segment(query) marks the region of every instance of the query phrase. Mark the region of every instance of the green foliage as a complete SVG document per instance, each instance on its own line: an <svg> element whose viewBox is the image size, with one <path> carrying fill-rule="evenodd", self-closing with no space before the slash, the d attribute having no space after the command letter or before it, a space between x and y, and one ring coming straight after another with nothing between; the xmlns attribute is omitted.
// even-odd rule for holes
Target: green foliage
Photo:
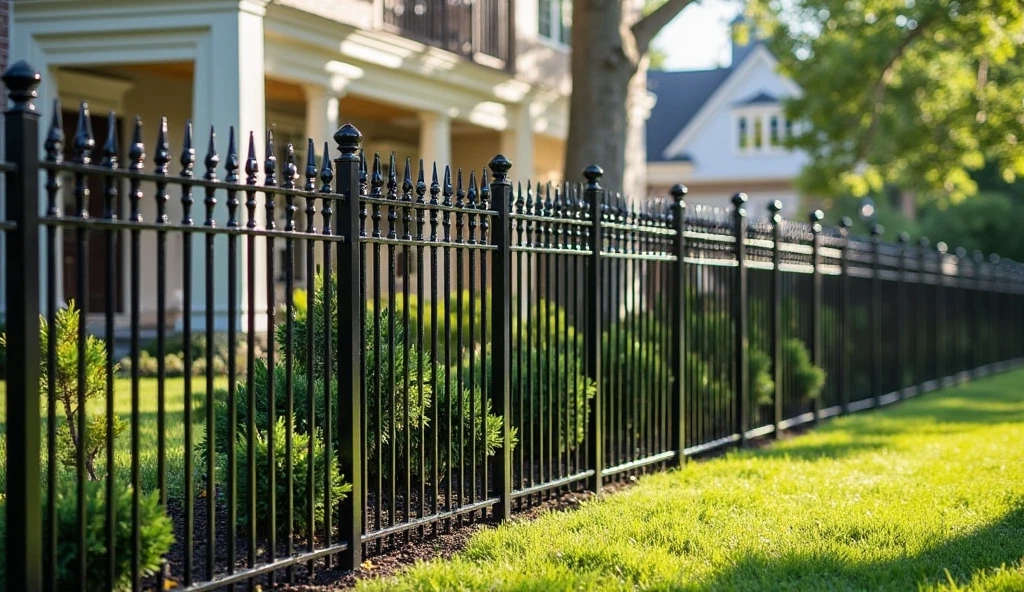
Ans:
<svg viewBox="0 0 1024 592"><path fill-rule="evenodd" d="M791 338L783 342L782 353L784 367L789 368L793 382L792 387L794 393L799 397L812 400L819 398L826 379L825 371L812 363L809 351L801 339Z"/></svg>
<svg viewBox="0 0 1024 592"><path fill-rule="evenodd" d="M1024 371L970 383L868 413L829 421L808 434L763 447L750 447L667 472L642 477L627 493L603 496L571 512L554 512L475 533L461 554L420 564L390 578L367 578L358 583L358 590L379 592L529 590L720 590L883 591L1024 590L1024 494L1024 446L1024 406L1020 405Z"/></svg>
<svg viewBox="0 0 1024 592"><path fill-rule="evenodd" d="M300 536L308 533L311 526L308 521L309 507L308 503L309 441L313 437L314 450L312 462L314 503L313 516L315 523L322 524L324 519L325 495L323 484L329 473L332 504L345 499L352 488L341 473L336 455L332 454L328 464L325 444L318 428L313 435L297 431L293 432L293 444L291 469L293 473L293 532ZM268 478L270 473L268 432L264 429L257 429L255 436L256 513L257 531L263 534L268 532L270 513ZM276 500L275 520L279 533L286 533L288 510L286 502L287 488L286 423L284 417L277 417L273 429L275 490ZM240 500L248 499L249 492L248 475L248 448L246 435L239 432L236 447L237 491ZM227 454L221 454L217 462L221 480L229 476ZM248 526L248 512L240 511L238 515L238 524Z"/></svg>
<svg viewBox="0 0 1024 592"><path fill-rule="evenodd" d="M49 557L48 546L44 545L44 567L55 572L58 590L77 589L77 572L81 553L77 543L78 521L76 488L72 487L65 491L59 491L56 500L57 557ZM85 483L86 517L85 529L86 543L86 591L91 592L109 592L106 583L109 552L106 546L106 483L97 481L90 481ZM174 540L172 523L159 503L159 492L140 495L139 506L140 571L144 578L157 573L161 566L162 556L168 552ZM112 591L119 592L131 589L131 553L125 551L132 546L132 488L115 481L114 517L115 533L115 585ZM0 519L0 557L5 553L4 521ZM4 580L4 562L0 562L0 591ZM0 496L0 515L3 515L4 501Z"/></svg>
<svg viewBox="0 0 1024 592"><path fill-rule="evenodd" d="M956 202L976 192L977 186L969 174L990 162L1007 182L1024 175L1023 119L1020 96L1024 96L1024 63L1020 49L1024 44L1024 5L1017 0L980 0L966 4L953 0L914 2L865 0L853 6L846 0L753 0L748 10L758 18L783 73L803 89L802 95L787 102L787 117L804 125L791 144L810 153L809 164L800 178L801 189L810 194L832 196L850 192L859 197L892 184L925 197L938 195Z"/></svg>
<svg viewBox="0 0 1024 592"><path fill-rule="evenodd" d="M75 306L74 300L70 300L65 308L56 311L53 331L55 338L55 373L50 377L47 364L50 333L45 318L40 317L40 336L41 346L40 367L40 395L45 399L52 383L58 401L64 413L65 421L58 424L57 438L62 448L57 458L65 465L74 466L79 446L84 446L86 470L91 481L97 479L95 458L125 430L125 423L116 417L112 418L114 430L108 434L106 428L107 420L105 414L91 414L87 417L84 442L79 442L78 413L80 405L88 405L91 399L105 396L107 369L107 352L105 343L100 339L90 335L85 337L84 360L84 396L80 397L78 375L79 353L78 347L80 312ZM6 335L0 335L0 344L6 349ZM118 365L114 364L112 370L117 373Z"/></svg>
<svg viewBox="0 0 1024 592"><path fill-rule="evenodd" d="M755 347L751 347L748 354L749 384L752 401L760 405L767 405L773 403L775 384L773 378L771 357L762 349Z"/></svg>

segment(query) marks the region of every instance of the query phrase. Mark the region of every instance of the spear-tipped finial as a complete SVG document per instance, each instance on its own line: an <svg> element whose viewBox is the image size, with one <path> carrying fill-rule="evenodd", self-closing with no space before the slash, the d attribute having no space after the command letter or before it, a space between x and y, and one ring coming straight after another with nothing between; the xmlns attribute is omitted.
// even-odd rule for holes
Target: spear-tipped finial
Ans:
<svg viewBox="0 0 1024 592"><path fill-rule="evenodd" d="M255 184L257 181L257 175L259 171L259 164L256 156L254 134L250 131L249 138L247 156L245 167L247 178L246 182L249 184Z"/></svg>
<svg viewBox="0 0 1024 592"><path fill-rule="evenodd" d="M168 173L168 165L171 160L170 148L167 139L168 128L166 117L162 117L159 125L154 158L154 163L156 166L156 174L165 175Z"/></svg>
<svg viewBox="0 0 1024 592"><path fill-rule="evenodd" d="M419 159L418 173L415 190L417 195L417 203L422 204L426 203L425 197L427 190L427 186L425 180L424 159Z"/></svg>
<svg viewBox="0 0 1024 592"><path fill-rule="evenodd" d="M143 129L141 116L135 116L133 124L133 133L131 145L129 149L128 156L130 162L129 169L135 171L140 171L144 170L145 150L143 139Z"/></svg>
<svg viewBox="0 0 1024 592"><path fill-rule="evenodd" d="M315 186L317 174L315 147L314 142L311 138L307 138L307 149L305 173L306 182L303 188L306 191L315 191ZM307 198L307 204L311 204L311 200Z"/></svg>
<svg viewBox="0 0 1024 592"><path fill-rule="evenodd" d="M216 149L216 134L214 126L211 124L210 131L209 140L207 153L204 159L204 163L207 169L207 173L203 176L210 181L216 179L216 168L220 161L220 158Z"/></svg>
<svg viewBox="0 0 1024 592"><path fill-rule="evenodd" d="M324 143L321 161L320 180L322 184L320 192L325 193L329 193L331 190L331 183L333 180L333 170L330 163L329 154L329 144L325 141ZM324 209L328 209L329 205L325 203L324 205Z"/></svg>
<svg viewBox="0 0 1024 592"><path fill-rule="evenodd" d="M60 104L59 99L55 99L53 103L53 113L47 136L44 145L47 160L53 162L59 162L63 160L63 148L65 139L65 135L63 130Z"/></svg>
<svg viewBox="0 0 1024 592"><path fill-rule="evenodd" d="M87 102L81 102L76 132L73 142L73 147L75 155L75 161L79 164L91 164L91 153L95 146L95 142L91 122L91 117Z"/></svg>
<svg viewBox="0 0 1024 592"><path fill-rule="evenodd" d="M191 174L196 158L196 152L193 146L193 130L192 121L187 121L186 126L182 152L180 156L179 162L183 169L182 175Z"/></svg>
<svg viewBox="0 0 1024 592"><path fill-rule="evenodd" d="M108 117L108 134L102 150L103 156L102 165L108 168L116 168L118 164L118 146L116 130L117 130L117 121L116 114L110 110Z"/></svg>

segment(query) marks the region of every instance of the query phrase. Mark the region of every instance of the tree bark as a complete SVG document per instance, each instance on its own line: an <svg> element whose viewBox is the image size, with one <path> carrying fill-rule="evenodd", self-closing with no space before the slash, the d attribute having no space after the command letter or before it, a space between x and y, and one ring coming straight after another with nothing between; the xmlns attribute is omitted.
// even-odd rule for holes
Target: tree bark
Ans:
<svg viewBox="0 0 1024 592"><path fill-rule="evenodd" d="M564 178L571 181L579 180L585 167L595 163L605 170L602 185L613 192L622 190L625 177L627 135L629 124L630 87L654 36L692 0L669 0L642 19L632 0L573 0L572 69L573 90L570 101L569 128ZM646 89L634 89L640 94Z"/></svg>

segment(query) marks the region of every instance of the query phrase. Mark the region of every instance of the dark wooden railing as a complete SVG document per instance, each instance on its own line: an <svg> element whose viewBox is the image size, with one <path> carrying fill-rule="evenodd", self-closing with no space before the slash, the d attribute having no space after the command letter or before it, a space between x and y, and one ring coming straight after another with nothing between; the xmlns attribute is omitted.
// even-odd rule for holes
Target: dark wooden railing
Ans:
<svg viewBox="0 0 1024 592"><path fill-rule="evenodd" d="M399 34L496 67L512 70L514 66L514 30L511 25L514 21L514 0L383 0L383 20L385 28Z"/></svg>

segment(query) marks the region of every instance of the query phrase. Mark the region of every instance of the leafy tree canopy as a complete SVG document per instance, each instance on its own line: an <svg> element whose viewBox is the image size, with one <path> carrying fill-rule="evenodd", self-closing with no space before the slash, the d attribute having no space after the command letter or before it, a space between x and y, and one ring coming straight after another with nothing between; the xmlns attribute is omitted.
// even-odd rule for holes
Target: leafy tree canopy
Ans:
<svg viewBox="0 0 1024 592"><path fill-rule="evenodd" d="M804 89L803 96L788 102L787 115L802 122L803 132L791 142L812 157L799 182L805 191L825 197L849 192L859 197L891 184L940 201L958 202L978 190L970 173L990 163L1007 183L1024 175L1024 4L1017 0L752 0L749 9L756 18L783 72Z"/></svg>

